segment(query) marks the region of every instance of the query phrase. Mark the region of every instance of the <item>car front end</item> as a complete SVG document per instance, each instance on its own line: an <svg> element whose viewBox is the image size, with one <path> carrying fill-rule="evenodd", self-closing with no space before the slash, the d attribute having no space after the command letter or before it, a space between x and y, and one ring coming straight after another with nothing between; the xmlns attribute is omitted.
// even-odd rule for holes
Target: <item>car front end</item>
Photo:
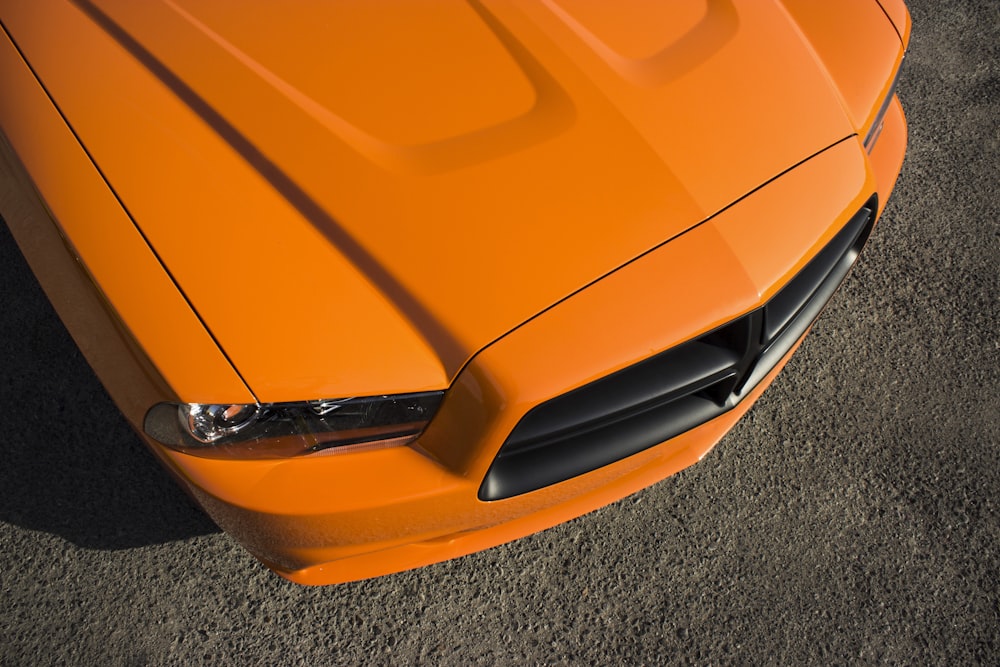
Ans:
<svg viewBox="0 0 1000 667"><path fill-rule="evenodd" d="M38 0L0 5L3 157L0 212L80 348L136 431L219 525L280 575L307 585L343 582L416 567L488 548L573 518L657 482L703 458L773 380L848 272L881 213L902 165L907 126L893 88L908 38L909 18L901 3L860 0L825 8L804 1L681 3L652 16L647 2L617 13L586 3L398 3L393 10L331 7L321 17L299 6L237 17L221 3Z"/></svg>

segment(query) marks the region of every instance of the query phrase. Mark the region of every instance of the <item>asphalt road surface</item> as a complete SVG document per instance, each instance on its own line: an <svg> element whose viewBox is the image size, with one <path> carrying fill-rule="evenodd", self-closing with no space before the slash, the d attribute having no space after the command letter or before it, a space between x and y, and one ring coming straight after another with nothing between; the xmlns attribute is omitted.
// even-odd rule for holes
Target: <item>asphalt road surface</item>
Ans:
<svg viewBox="0 0 1000 667"><path fill-rule="evenodd" d="M913 1L914 34L899 91L910 120L910 149L893 198L860 262L789 366L749 414L702 463L664 482L588 516L512 544L421 570L337 587L301 588L270 574L194 508L124 423L52 312L8 234L0 225L0 456L0 664L87 664L574 663L808 663L999 664L1000 464L998 289L1000 173L1000 5L993 1Z"/></svg>

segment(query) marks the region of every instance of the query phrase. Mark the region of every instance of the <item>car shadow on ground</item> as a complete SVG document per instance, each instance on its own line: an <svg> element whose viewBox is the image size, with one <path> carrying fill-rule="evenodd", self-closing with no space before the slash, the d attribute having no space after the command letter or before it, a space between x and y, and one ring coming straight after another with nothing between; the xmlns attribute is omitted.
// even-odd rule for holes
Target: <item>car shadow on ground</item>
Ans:
<svg viewBox="0 0 1000 667"><path fill-rule="evenodd" d="M111 550L165 543L220 531L213 522L192 502L155 460L115 407L50 306L4 223L0 223L0 366L0 458L0 521L57 535L83 548Z"/></svg>

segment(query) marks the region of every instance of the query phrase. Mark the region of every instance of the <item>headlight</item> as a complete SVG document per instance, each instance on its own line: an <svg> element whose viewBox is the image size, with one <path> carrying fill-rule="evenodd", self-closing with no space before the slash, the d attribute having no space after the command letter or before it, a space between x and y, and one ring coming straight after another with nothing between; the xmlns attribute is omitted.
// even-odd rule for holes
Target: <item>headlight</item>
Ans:
<svg viewBox="0 0 1000 667"><path fill-rule="evenodd" d="M149 410L144 422L144 430L153 439L174 450L205 457L255 459L288 457L336 449L378 448L405 445L415 440L424 429L440 404L444 392L425 392L401 395L262 404L225 404L159 403Z"/></svg>
<svg viewBox="0 0 1000 667"><path fill-rule="evenodd" d="M896 85L898 81L902 67L898 67L887 93L871 126L864 140L864 148L870 153L880 134L883 128L885 115L895 94Z"/></svg>

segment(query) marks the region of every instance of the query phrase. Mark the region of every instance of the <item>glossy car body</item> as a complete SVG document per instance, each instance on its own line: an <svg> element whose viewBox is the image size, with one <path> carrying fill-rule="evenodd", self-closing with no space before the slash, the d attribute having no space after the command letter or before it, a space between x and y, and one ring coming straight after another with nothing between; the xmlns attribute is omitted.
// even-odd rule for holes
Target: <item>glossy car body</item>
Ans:
<svg viewBox="0 0 1000 667"><path fill-rule="evenodd" d="M564 0L540 2L255 3L251 6L189 0L6 0L0 3L3 159L0 211L60 315L126 417L217 523L279 574L303 583L333 583L398 571L482 549L564 521L660 480L702 458L773 379L854 259L893 187L905 150L905 121L892 87L908 40L909 16L897 1L601 3ZM330 448L295 457L258 452L241 458L163 445L147 434L150 410L159 404L267 404L443 391L443 400L419 438L402 446Z"/></svg>

